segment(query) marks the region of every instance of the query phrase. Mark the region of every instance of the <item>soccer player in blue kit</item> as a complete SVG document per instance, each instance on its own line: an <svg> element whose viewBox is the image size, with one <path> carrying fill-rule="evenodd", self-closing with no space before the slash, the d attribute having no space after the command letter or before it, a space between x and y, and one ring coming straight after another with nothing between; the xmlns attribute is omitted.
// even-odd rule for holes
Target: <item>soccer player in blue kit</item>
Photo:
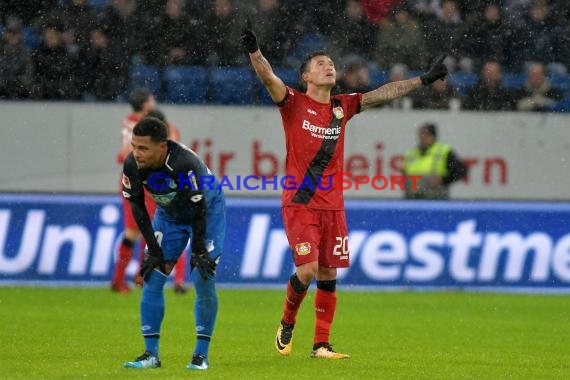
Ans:
<svg viewBox="0 0 570 380"><path fill-rule="evenodd" d="M195 315L197 343L191 360L187 369L206 370L209 366L208 351L216 319L218 304L215 286L215 271L223 249L225 234L225 197L212 173L196 153L179 143L167 139L167 126L159 119L148 117L138 122L134 128L131 144L133 149L124 162L122 183L124 197L130 201L134 218L147 243L147 252L141 267L141 275L144 279L140 308L141 328L146 351L138 358L123 364L128 368L160 368L159 349L160 330L165 310L164 295L164 285L177 260L191 238L191 277L196 290ZM147 189L158 205L152 224L145 206L143 187Z"/></svg>

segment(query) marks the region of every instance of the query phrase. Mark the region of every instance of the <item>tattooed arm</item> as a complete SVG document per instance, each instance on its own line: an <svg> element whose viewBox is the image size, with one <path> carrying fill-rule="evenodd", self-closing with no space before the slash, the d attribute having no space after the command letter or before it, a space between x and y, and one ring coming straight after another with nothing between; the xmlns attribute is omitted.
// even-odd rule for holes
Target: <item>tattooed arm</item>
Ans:
<svg viewBox="0 0 570 380"><path fill-rule="evenodd" d="M383 104L404 96L423 85L429 85L437 80L443 80L448 73L447 68L443 63L444 59L446 58L445 54L441 54L435 61L431 68L424 75L406 80L393 82L384 85L374 90L364 94L361 103L361 111L378 105Z"/></svg>
<svg viewBox="0 0 570 380"><path fill-rule="evenodd" d="M283 101L286 95L286 87L283 81L278 77L274 73L271 66L267 60L258 49L256 52L249 54L251 62L257 75L267 89L274 103L279 103Z"/></svg>
<svg viewBox="0 0 570 380"><path fill-rule="evenodd" d="M422 86L422 82L419 76L410 79L388 83L372 91L363 94L361 105L361 111L386 103L406 95L416 89Z"/></svg>
<svg viewBox="0 0 570 380"><path fill-rule="evenodd" d="M242 29L241 36L240 36L242 44L249 55L252 64L257 75L261 80L268 91L274 103L281 103L285 98L287 90L285 85L281 79L275 75L270 64L260 51L256 36L254 32L250 18L248 16L246 23Z"/></svg>

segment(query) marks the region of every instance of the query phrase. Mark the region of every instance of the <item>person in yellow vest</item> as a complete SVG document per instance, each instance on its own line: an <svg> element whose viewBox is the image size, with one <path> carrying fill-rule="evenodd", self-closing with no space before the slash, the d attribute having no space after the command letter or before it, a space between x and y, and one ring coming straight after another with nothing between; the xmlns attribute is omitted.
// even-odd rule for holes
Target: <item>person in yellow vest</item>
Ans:
<svg viewBox="0 0 570 380"><path fill-rule="evenodd" d="M435 124L431 123L425 123L420 126L418 132L419 142L419 146L412 149L406 153L404 164L404 174L407 176L422 176L419 180L414 181L408 180L406 183L405 198L409 199L437 199L441 200L449 198L449 188L450 184L463 178L467 175L467 169L465 165L458 157L452 149L450 145L437 141L437 128Z"/></svg>

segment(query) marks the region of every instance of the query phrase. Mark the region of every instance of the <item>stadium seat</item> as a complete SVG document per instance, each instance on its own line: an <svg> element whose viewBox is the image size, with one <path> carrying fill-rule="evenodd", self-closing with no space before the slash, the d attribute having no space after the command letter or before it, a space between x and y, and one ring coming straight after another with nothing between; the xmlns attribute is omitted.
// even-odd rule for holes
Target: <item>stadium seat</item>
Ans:
<svg viewBox="0 0 570 380"><path fill-rule="evenodd" d="M549 112L570 112L570 96L568 96L563 99L562 100L551 105L546 107L546 111Z"/></svg>
<svg viewBox="0 0 570 380"><path fill-rule="evenodd" d="M109 2L109 0L89 0L89 4L94 8L96 12L100 12L106 7Z"/></svg>
<svg viewBox="0 0 570 380"><path fill-rule="evenodd" d="M464 95L468 89L472 87L477 84L478 79L478 75L474 73L466 73L457 72L449 74L448 78L448 82L459 94Z"/></svg>
<svg viewBox="0 0 570 380"><path fill-rule="evenodd" d="M136 65L131 66L130 73L130 89L138 88L143 87L148 88L159 100L161 97L161 78L159 69L155 66L149 65L136 64Z"/></svg>
<svg viewBox="0 0 570 380"><path fill-rule="evenodd" d="M371 87L375 88L388 82L389 78L389 74L388 72L384 70L380 70L377 66L373 65L369 65L368 69L369 71Z"/></svg>
<svg viewBox="0 0 570 380"><path fill-rule="evenodd" d="M503 73L503 77L502 80L503 84L506 88L513 89L519 89L523 87L526 80L526 76L524 74L516 73Z"/></svg>
<svg viewBox="0 0 570 380"><path fill-rule="evenodd" d="M41 43L41 39L40 35L31 27L25 26L22 29L22 37L25 45L30 49L34 49L38 47Z"/></svg>
<svg viewBox="0 0 570 380"><path fill-rule="evenodd" d="M300 39L293 51L286 59L287 64L292 67L298 67L307 55L315 51L324 50L326 46L326 42L325 38L321 34L314 32L310 32L304 34Z"/></svg>
<svg viewBox="0 0 570 380"><path fill-rule="evenodd" d="M254 91L254 81L253 74L250 68L239 68L233 67L231 68L215 68L210 70L210 86L211 102L218 104L251 104L253 99Z"/></svg>
<svg viewBox="0 0 570 380"><path fill-rule="evenodd" d="M281 78L286 85L295 88L299 89L299 76L297 71L293 69L275 68L274 73L280 78ZM272 105L273 102L268 92L259 79L256 83L258 94L258 104Z"/></svg>
<svg viewBox="0 0 570 380"><path fill-rule="evenodd" d="M170 66L165 68L164 75L166 90L166 101L174 103L205 103L207 99L207 91L208 87L207 72L205 68L198 66Z"/></svg>
<svg viewBox="0 0 570 380"><path fill-rule="evenodd" d="M552 74L548 78L552 86L552 87L557 88L566 93L570 92L570 75L566 74Z"/></svg>

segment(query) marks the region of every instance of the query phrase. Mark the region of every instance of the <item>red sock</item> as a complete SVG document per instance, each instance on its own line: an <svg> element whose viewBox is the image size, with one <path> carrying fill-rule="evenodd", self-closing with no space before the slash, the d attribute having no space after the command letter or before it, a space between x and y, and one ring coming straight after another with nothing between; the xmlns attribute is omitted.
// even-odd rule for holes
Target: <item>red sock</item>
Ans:
<svg viewBox="0 0 570 380"><path fill-rule="evenodd" d="M287 290L286 297L284 304L284 308L282 320L288 324L295 324L296 320L296 316L300 306L304 298L307 293L307 289L301 293L299 293L292 287L291 281L289 281L287 286Z"/></svg>
<svg viewBox="0 0 570 380"><path fill-rule="evenodd" d="M116 263L114 275L112 280L114 284L121 283L125 283L125 272L128 265L132 257L133 249L132 245L127 244L123 241L119 247L117 263Z"/></svg>
<svg viewBox="0 0 570 380"><path fill-rule="evenodd" d="M315 325L315 332L314 343L329 343L329 338L331 325L333 320L336 307L336 292L329 292L317 288L316 292L315 301L316 320Z"/></svg>
<svg viewBox="0 0 570 380"><path fill-rule="evenodd" d="M186 252L183 252L181 256L179 258L175 266L174 271L174 283L177 284L183 285L185 280L185 268Z"/></svg>

